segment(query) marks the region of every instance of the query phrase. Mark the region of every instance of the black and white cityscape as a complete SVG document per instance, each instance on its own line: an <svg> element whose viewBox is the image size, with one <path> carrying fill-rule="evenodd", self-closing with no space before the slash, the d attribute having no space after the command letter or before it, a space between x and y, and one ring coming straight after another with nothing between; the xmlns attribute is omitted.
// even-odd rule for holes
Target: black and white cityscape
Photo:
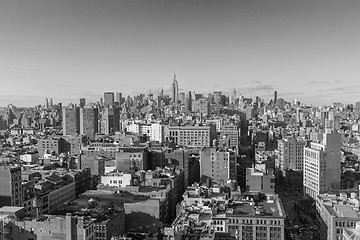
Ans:
<svg viewBox="0 0 360 240"><path fill-rule="evenodd" d="M147 0L25 0L0 1L0 152L0 240L318 240L360 240L360 30L360 2L356 0L317 0L308 2L297 0Z"/></svg>

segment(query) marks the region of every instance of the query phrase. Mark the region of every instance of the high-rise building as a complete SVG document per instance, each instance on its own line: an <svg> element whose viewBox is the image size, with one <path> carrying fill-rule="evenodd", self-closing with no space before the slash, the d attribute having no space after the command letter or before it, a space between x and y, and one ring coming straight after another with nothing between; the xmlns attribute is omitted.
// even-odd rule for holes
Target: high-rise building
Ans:
<svg viewBox="0 0 360 240"><path fill-rule="evenodd" d="M278 156L277 160L276 167L283 172L289 170L297 170L302 171L303 169L304 152L304 148L306 144L306 140L300 139L298 139L294 137L288 137L280 140L278 140Z"/></svg>
<svg viewBox="0 0 360 240"><path fill-rule="evenodd" d="M102 113L101 116L101 133L104 134L108 135L120 130L120 108L114 107L108 108L110 107L106 107Z"/></svg>
<svg viewBox="0 0 360 240"><path fill-rule="evenodd" d="M47 108L45 109L49 108L49 103L47 98L45 98L44 104L44 108Z"/></svg>
<svg viewBox="0 0 360 240"><path fill-rule="evenodd" d="M191 91L188 92L187 101L187 107L188 111L191 111L192 109L192 96Z"/></svg>
<svg viewBox="0 0 360 240"><path fill-rule="evenodd" d="M174 73L174 77L172 85L172 100L174 105L177 106L178 104L179 98L178 87L178 83L176 79L176 75Z"/></svg>
<svg viewBox="0 0 360 240"><path fill-rule="evenodd" d="M80 112L78 107L70 108L63 107L63 135L70 135L75 136L79 134L80 132Z"/></svg>
<svg viewBox="0 0 360 240"><path fill-rule="evenodd" d="M94 139L96 133L98 133L98 110L97 108L93 108L87 107L89 108L80 108L80 134L82 134L87 135L90 139Z"/></svg>
<svg viewBox="0 0 360 240"><path fill-rule="evenodd" d="M214 92L214 96L213 94L214 99L214 103L218 105L221 105L222 103L221 101L222 93L221 91L218 91Z"/></svg>
<svg viewBox="0 0 360 240"><path fill-rule="evenodd" d="M51 108L52 106L53 108L53 100L54 99L50 98L50 104L49 102Z"/></svg>
<svg viewBox="0 0 360 240"><path fill-rule="evenodd" d="M201 149L200 154L200 176L202 182L205 182L210 178L212 182L219 184L224 183L228 180L236 180L237 176L237 168L236 164L237 158L237 152L230 149L221 148L217 147L212 147L210 148L205 148Z"/></svg>
<svg viewBox="0 0 360 240"><path fill-rule="evenodd" d="M80 102L79 106L80 104L80 108L82 108L86 105L86 101L85 98L80 98L79 104Z"/></svg>
<svg viewBox="0 0 360 240"><path fill-rule="evenodd" d="M120 104L122 104L122 93L121 92L117 92L116 95L116 99L114 100Z"/></svg>
<svg viewBox="0 0 360 240"><path fill-rule="evenodd" d="M4 165L0 165L0 207L5 206L22 206L22 186L21 167L17 167Z"/></svg>
<svg viewBox="0 0 360 240"><path fill-rule="evenodd" d="M274 91L274 102L276 105L277 101L277 91Z"/></svg>
<svg viewBox="0 0 360 240"><path fill-rule="evenodd" d="M333 188L337 188L340 187L341 179L341 135L338 133L324 133L322 142L320 143L311 142L310 145L304 148L304 166L303 177L304 193L315 199L318 194L321 194L326 192Z"/></svg>
<svg viewBox="0 0 360 240"><path fill-rule="evenodd" d="M105 92L104 95L104 105L105 107L109 107L113 105L114 101L114 93L112 92Z"/></svg>

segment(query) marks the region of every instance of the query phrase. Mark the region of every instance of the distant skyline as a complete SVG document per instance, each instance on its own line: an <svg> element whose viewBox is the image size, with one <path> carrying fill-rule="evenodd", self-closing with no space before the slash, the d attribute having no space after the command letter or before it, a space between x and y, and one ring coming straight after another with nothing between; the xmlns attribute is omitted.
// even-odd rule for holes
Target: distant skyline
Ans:
<svg viewBox="0 0 360 240"><path fill-rule="evenodd" d="M227 94L236 89L237 93L249 97L259 96L268 102L273 96L274 89L278 91L278 97L290 101L295 98L306 104L321 105L335 102L354 103L360 100L360 0L270 0L72 0L1 0L0 5L0 48L0 105L32 106L44 103L45 98L53 98L55 103L62 101L66 106L69 102L78 103L80 98L86 98L87 102L96 101L107 91L122 92L124 96L158 91L162 88L169 91L175 70L180 91L206 93L219 90Z"/></svg>

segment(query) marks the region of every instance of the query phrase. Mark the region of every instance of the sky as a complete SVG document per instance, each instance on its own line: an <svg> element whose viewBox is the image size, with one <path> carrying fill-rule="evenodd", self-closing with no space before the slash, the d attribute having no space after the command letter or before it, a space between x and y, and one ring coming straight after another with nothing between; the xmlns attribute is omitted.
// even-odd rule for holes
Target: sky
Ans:
<svg viewBox="0 0 360 240"><path fill-rule="evenodd" d="M287 100L297 99L302 103L315 105L330 104L334 102L354 103L360 100L360 0L145 0L0 0L0 105L31 106L44 103L44 98L53 98L53 102L76 103L83 97L90 101L98 101L106 91L122 92L124 96L151 92L156 95L160 89L169 90L175 71L180 91L194 91L198 93L208 93L214 91L222 91L227 94L236 89L237 94L249 97L259 96L268 102L273 96L273 92L277 90L278 96Z"/></svg>

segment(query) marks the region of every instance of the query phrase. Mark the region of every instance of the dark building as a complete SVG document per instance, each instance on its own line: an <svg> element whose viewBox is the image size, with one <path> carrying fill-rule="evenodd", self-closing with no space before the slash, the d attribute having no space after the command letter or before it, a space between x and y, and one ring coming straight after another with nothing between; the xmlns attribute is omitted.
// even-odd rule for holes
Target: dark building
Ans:
<svg viewBox="0 0 360 240"><path fill-rule="evenodd" d="M114 100L114 93L112 92L105 92L104 95L104 106L107 107L113 106Z"/></svg>
<svg viewBox="0 0 360 240"><path fill-rule="evenodd" d="M254 160L249 157L245 155L240 155L242 156L238 157L237 170L237 180L241 189L241 191L245 191L246 189L246 169L252 167L254 163Z"/></svg>
<svg viewBox="0 0 360 240"><path fill-rule="evenodd" d="M90 139L94 139L96 134L97 132L98 134L98 109L96 108L80 108L80 134L88 135L86 136L90 138Z"/></svg>
<svg viewBox="0 0 360 240"><path fill-rule="evenodd" d="M187 103L187 109L188 111L192 111L192 96L191 91L188 92Z"/></svg>
<svg viewBox="0 0 360 240"><path fill-rule="evenodd" d="M80 103L79 101L80 105L79 103L80 107L81 108L82 108L86 105L86 101L85 98L80 98Z"/></svg>
<svg viewBox="0 0 360 240"><path fill-rule="evenodd" d="M101 116L101 133L107 135L108 135L120 130L120 108L115 107L111 107L111 108L106 107L103 112Z"/></svg>
<svg viewBox="0 0 360 240"><path fill-rule="evenodd" d="M70 135L75 136L79 134L80 132L80 112L79 108L65 108L64 106L63 111L63 135Z"/></svg>
<svg viewBox="0 0 360 240"><path fill-rule="evenodd" d="M277 104L277 91L274 91L274 103Z"/></svg>
<svg viewBox="0 0 360 240"><path fill-rule="evenodd" d="M121 92L117 92L116 94L116 98L115 100L120 106L122 103L122 93Z"/></svg>

